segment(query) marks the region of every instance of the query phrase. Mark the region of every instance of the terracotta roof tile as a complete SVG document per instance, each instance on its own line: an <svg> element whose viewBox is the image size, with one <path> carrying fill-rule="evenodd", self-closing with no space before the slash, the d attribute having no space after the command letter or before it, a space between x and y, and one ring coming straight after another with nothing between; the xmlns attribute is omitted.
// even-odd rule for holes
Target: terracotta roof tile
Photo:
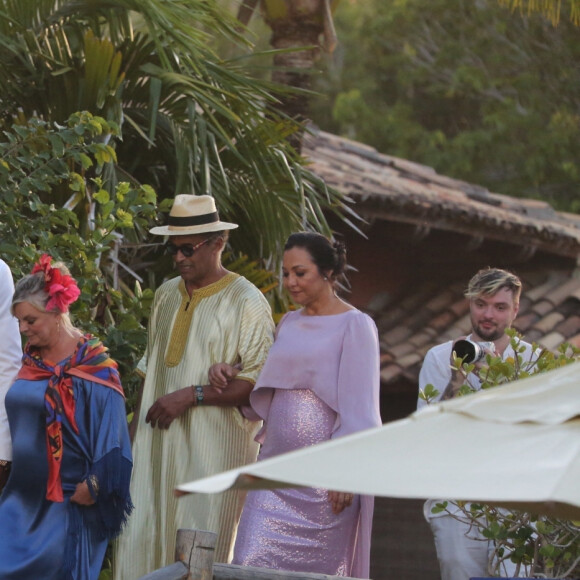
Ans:
<svg viewBox="0 0 580 580"><path fill-rule="evenodd" d="M538 330L543 333L546 333L550 331L558 325L564 319L563 315L557 312L553 311L548 314L536 322L533 326L534 329Z"/></svg>
<svg viewBox="0 0 580 580"><path fill-rule="evenodd" d="M381 381L387 384L397 378L401 374L402 370L400 366L396 364L393 364L388 366L381 369L380 373Z"/></svg>
<svg viewBox="0 0 580 580"><path fill-rule="evenodd" d="M525 334L534 324L540 318L538 314L534 312L527 312L524 316L518 315L513 325L520 333Z"/></svg>
<svg viewBox="0 0 580 580"><path fill-rule="evenodd" d="M527 342L533 343L542 344L542 339L544 335L543 335L541 331L537 330L531 329L524 335Z"/></svg>
<svg viewBox="0 0 580 580"><path fill-rule="evenodd" d="M574 315L564 319L561 323L555 326L555 330L563 335L566 339L566 340L580 332L580 315Z"/></svg>
<svg viewBox="0 0 580 580"><path fill-rule="evenodd" d="M448 327L449 327L454 320L454 317L452 312L448 310L441 313L437 315L431 320L430 325L437 332L442 332Z"/></svg>
<svg viewBox="0 0 580 580"><path fill-rule="evenodd" d="M453 304L449 307L452 312L457 316L463 316L469 312L469 299L463 299Z"/></svg>
<svg viewBox="0 0 580 580"><path fill-rule="evenodd" d="M418 364L422 363L424 356L417 352L413 352L402 357L397 361L400 366L404 369Z"/></svg>
<svg viewBox="0 0 580 580"><path fill-rule="evenodd" d="M570 296L565 300L557 307L557 311L567 317L580 313L580 302L575 296Z"/></svg>
<svg viewBox="0 0 580 580"><path fill-rule="evenodd" d="M380 340L388 345L397 345L401 343L407 339L411 335L412 331L408 327L404 325L400 325L395 327L389 331L380 335Z"/></svg>
<svg viewBox="0 0 580 580"><path fill-rule="evenodd" d="M447 289L434 296L425 304L425 308L430 311L437 313L444 309L449 307L458 300L453 290Z"/></svg>
<svg viewBox="0 0 580 580"><path fill-rule="evenodd" d="M554 304L554 305L558 305L570 296L570 294L576 292L580 291L580 279L573 278L568 280L551 291L544 296Z"/></svg>
<svg viewBox="0 0 580 580"><path fill-rule="evenodd" d="M521 296L520 299L520 310L523 312L527 311L531 306L533 302L532 301L529 297L525 296Z"/></svg>
<svg viewBox="0 0 580 580"><path fill-rule="evenodd" d="M398 307L396 307L391 310L387 310L380 313L381 314L376 315L375 322L379 330L379 333L391 329L405 319L407 315L407 311Z"/></svg>
<svg viewBox="0 0 580 580"><path fill-rule="evenodd" d="M409 313L408 317L407 317L405 322L408 327L412 329L413 333L417 332L421 330L430 325L433 317L433 312L431 312L425 307L418 309L414 312Z"/></svg>
<svg viewBox="0 0 580 580"><path fill-rule="evenodd" d="M570 297L574 298L578 300L580 300L580 288L579 288L575 290L570 294Z"/></svg>
<svg viewBox="0 0 580 580"><path fill-rule="evenodd" d="M453 325L448 328L447 334L451 337L469 333L471 330L471 318L469 312L454 321Z"/></svg>
<svg viewBox="0 0 580 580"><path fill-rule="evenodd" d="M565 337L558 332L552 332L546 335L545 335L540 339L536 341L542 346L550 350L555 350L561 344L565 341Z"/></svg>
<svg viewBox="0 0 580 580"><path fill-rule="evenodd" d="M408 341L405 341L389 349L389 353L394 357L401 366L404 366L401 361L404 356L412 352L416 352L416 349L412 343Z"/></svg>
<svg viewBox="0 0 580 580"><path fill-rule="evenodd" d="M565 281L568 277L563 273L559 272L555 272L550 274L542 284L529 288L524 287L523 292L525 294L526 298L534 302L547 295Z"/></svg>
<svg viewBox="0 0 580 580"><path fill-rule="evenodd" d="M547 299L543 299L533 305L532 310L534 312L541 316L545 316L547 314L553 309L554 305L551 301Z"/></svg>
<svg viewBox="0 0 580 580"><path fill-rule="evenodd" d="M427 344L432 341L436 333L434 329L427 327L429 328L425 328L411 337L410 337L409 341L413 346L418 347Z"/></svg>

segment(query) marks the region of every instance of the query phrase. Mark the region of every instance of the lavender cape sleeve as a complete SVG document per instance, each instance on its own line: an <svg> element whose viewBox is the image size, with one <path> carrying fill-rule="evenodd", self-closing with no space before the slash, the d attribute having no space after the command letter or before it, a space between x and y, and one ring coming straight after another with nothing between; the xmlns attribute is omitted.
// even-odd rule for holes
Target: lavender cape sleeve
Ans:
<svg viewBox="0 0 580 580"><path fill-rule="evenodd" d="M352 319L345 334L339 372L338 389L338 400L340 424L334 434L333 438L381 425L379 401L380 381L380 369L379 346L376 326L370 317L362 313ZM358 578L369 578L370 554L374 497L361 495L361 509L352 575Z"/></svg>
<svg viewBox="0 0 580 580"><path fill-rule="evenodd" d="M332 438L349 434L381 425L379 406L380 376L379 347L377 329L371 318L361 312L351 318L345 332L342 351L339 364L338 385L338 404L339 424Z"/></svg>

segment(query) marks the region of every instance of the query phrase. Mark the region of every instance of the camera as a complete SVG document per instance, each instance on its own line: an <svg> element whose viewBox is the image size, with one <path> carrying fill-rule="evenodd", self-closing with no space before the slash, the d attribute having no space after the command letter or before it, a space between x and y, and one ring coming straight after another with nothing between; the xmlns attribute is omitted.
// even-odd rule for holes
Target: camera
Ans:
<svg viewBox="0 0 580 580"><path fill-rule="evenodd" d="M480 343L465 339L454 342L453 349L457 357L462 359L464 363L474 363L478 362L484 358L486 353L486 349L493 350L493 342L482 342Z"/></svg>

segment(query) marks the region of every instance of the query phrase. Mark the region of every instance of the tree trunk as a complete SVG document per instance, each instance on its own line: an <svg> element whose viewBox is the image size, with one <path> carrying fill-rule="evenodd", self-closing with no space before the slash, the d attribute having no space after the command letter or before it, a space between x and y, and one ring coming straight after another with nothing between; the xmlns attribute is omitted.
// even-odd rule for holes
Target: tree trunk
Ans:
<svg viewBox="0 0 580 580"><path fill-rule="evenodd" d="M306 91L311 90L313 68L322 48L320 39L324 38L327 49L333 50L335 42L335 36L331 12L331 4L336 4L338 0L261 0L260 5L264 19L272 30L271 45L276 49L292 49L304 47L304 49L275 55L273 80L284 85ZM309 95L292 93L281 96L281 110L289 116L300 121L306 120L309 115Z"/></svg>

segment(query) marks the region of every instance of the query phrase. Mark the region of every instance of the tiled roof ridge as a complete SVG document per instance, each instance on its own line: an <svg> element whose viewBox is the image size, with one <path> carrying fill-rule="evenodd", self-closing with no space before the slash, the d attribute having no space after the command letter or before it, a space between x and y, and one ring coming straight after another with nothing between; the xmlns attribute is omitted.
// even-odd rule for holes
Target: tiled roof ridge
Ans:
<svg viewBox="0 0 580 580"><path fill-rule="evenodd" d="M365 202L357 207L364 215L380 214L385 219L400 220L473 235L483 231L487 237L510 241L517 239L520 245L548 250L567 256L576 256L580 251L580 216L563 212L556 212L547 202L510 196L492 192L481 186L438 174L433 168L379 152L370 146L311 127L303 142L303 154L310 162L311 170L324 179L326 183L357 201Z"/></svg>

